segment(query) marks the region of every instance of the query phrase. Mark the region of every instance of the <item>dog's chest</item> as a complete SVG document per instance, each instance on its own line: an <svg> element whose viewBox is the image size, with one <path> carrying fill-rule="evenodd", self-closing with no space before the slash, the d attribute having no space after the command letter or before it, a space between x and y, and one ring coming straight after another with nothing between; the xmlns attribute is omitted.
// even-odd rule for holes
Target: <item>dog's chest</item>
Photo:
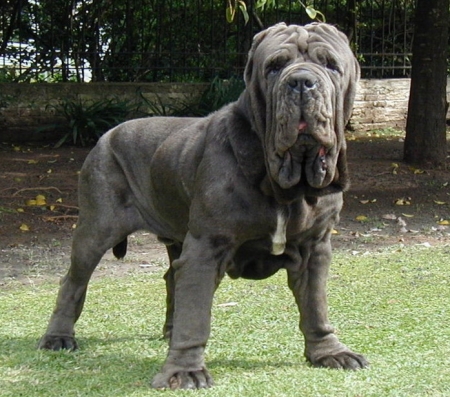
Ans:
<svg viewBox="0 0 450 397"><path fill-rule="evenodd" d="M303 200L291 206L281 207L276 211L276 215L275 226L270 236L271 240L271 254L276 256L281 255L285 252L286 244L290 241L294 240L299 241L321 234L337 222L339 213L341 207L337 201L326 198L320 198L315 204L309 204Z"/></svg>

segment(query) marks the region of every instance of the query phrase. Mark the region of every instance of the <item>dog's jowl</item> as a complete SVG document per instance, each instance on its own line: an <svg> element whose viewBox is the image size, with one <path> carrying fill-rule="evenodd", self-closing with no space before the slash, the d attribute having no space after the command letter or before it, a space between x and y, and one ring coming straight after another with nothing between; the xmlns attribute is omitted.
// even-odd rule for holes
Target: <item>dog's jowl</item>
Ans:
<svg viewBox="0 0 450 397"><path fill-rule="evenodd" d="M152 386L156 388L202 388L211 386L213 381L204 361L204 351L210 334L210 316L214 292L223 276L263 279L284 268L300 314L300 328L305 340L305 357L312 365L333 368L356 369L367 366L366 358L353 352L338 340L328 319L325 284L331 259L330 237L343 203L343 192L348 186L348 180L344 128L351 114L359 72L359 67L344 35L328 24L312 24L305 26L278 24L255 35L244 74L246 87L238 100L205 118L182 118L160 117L133 120L122 124L105 134L86 159L79 180L79 220L74 234L70 269L62 281L55 308L46 331L38 346L45 349L75 349L74 326L82 311L89 279L105 252L113 247L117 256L125 256L127 236L137 230L150 230L167 246L170 262L165 278L167 286L167 311L163 333L169 338L168 354L160 372L153 377Z"/></svg>

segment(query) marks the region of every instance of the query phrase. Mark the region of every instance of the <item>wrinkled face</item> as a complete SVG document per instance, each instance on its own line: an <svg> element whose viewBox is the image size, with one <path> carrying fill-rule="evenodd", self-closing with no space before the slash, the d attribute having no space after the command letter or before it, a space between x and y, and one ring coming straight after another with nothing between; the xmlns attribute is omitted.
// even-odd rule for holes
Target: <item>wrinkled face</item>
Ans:
<svg viewBox="0 0 450 397"><path fill-rule="evenodd" d="M312 24L305 26L279 24L262 32L255 37L245 74L247 87L252 103L252 109L259 108L259 114L255 114L254 127L261 136L265 152L267 169L271 180L284 190L303 183L320 190L333 182L338 184L340 178L346 178L346 169L339 170L339 166L345 166L345 151L344 128L350 115L355 92L355 85L359 75L359 68L349 47L346 37L332 26L325 24Z"/></svg>

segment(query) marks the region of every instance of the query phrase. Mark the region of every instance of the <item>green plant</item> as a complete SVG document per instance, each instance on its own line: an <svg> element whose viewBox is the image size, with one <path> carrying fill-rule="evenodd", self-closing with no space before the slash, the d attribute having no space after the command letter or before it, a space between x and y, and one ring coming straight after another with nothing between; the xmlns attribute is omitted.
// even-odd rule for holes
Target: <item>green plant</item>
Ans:
<svg viewBox="0 0 450 397"><path fill-rule="evenodd" d="M237 100L245 87L244 81L241 78L235 77L228 79L224 79L217 77L215 77L209 86L202 95L196 104L189 104L181 103L180 106L173 108L173 114L180 116L188 116L203 117L219 109L229 103Z"/></svg>
<svg viewBox="0 0 450 397"><path fill-rule="evenodd" d="M145 113L149 116L168 116L172 115L173 111L173 106L168 104L164 103L160 96L156 93L156 101L152 101L143 95L141 91L138 91L142 101L142 105L146 106L146 111Z"/></svg>
<svg viewBox="0 0 450 397"><path fill-rule="evenodd" d="M65 118L66 123L62 125L60 123L54 124L40 128L40 131L47 129L53 129L68 128L68 130L55 145L56 148L68 142L77 145L85 146L96 141L108 130L118 124L126 120L129 114L136 109L136 105L128 100L120 100L114 98L99 101L65 100L59 104L55 105L48 105L46 109L53 109L56 114Z"/></svg>

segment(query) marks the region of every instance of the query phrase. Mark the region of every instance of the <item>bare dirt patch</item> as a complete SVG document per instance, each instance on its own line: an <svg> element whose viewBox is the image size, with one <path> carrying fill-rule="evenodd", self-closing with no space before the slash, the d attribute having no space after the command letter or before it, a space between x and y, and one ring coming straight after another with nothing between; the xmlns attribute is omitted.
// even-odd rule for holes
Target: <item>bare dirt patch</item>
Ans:
<svg viewBox="0 0 450 397"><path fill-rule="evenodd" d="M0 285L4 285L13 280L29 283L61 276L67 268L70 256L70 239L77 215L77 176L90 148L63 147L55 150L50 146L36 145L32 146L0 144ZM334 239L334 248L363 252L394 244L428 244L432 245L450 242L450 230L445 223L450 220L450 172L446 170L425 170L412 168L401 162L403 145L398 136L382 136L362 134L351 134L348 141L349 163L352 179L352 186L345 196L345 205ZM164 266L166 259L165 248L149 233L137 233L130 238L130 246L125 261L117 261L109 252L98 267L97 275L152 271L157 267Z"/></svg>

